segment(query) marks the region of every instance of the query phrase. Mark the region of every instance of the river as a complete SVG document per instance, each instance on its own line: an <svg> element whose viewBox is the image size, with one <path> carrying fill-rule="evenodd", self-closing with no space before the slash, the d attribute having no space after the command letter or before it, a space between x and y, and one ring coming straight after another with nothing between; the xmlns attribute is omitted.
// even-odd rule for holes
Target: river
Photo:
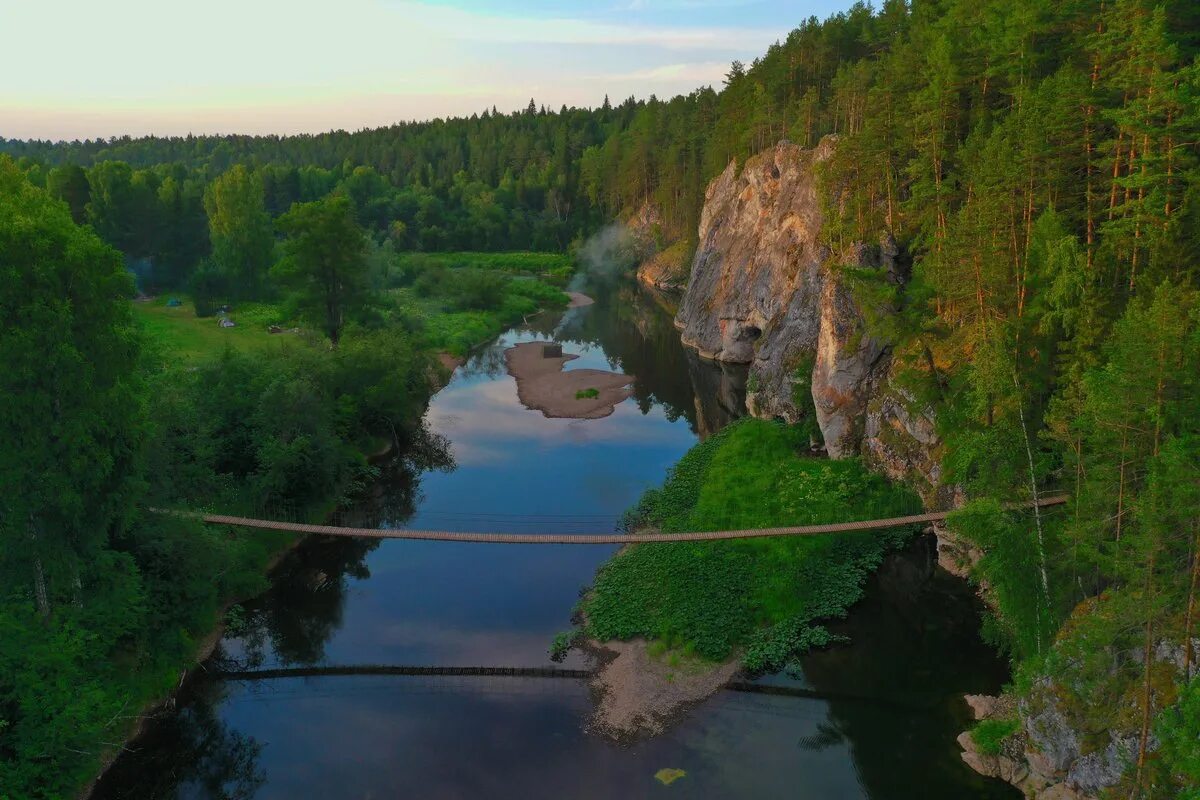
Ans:
<svg viewBox="0 0 1200 800"><path fill-rule="evenodd" d="M614 744L585 730L593 700L584 681L539 677L367 675L222 680L219 670L331 665L585 667L577 653L555 666L547 655L553 634L569 627L573 605L613 547L507 545L311 539L283 560L267 594L245 605L241 622L228 631L206 673L188 683L174 710L155 722L112 767L95 791L96 800L334 798L633 798L663 796L715 798L1019 798L1007 784L980 778L961 763L954 738L969 723L962 693L997 691L1006 677L1005 664L978 639L978 604L965 584L935 569L929 541L889 559L849 618L834 626L853 643L805 656L803 679L769 678L760 683L804 690L787 694L726 691L705 702L663 736L629 745ZM426 435L398 457L355 511L361 523L457 530L600 532L612 530L619 516L692 445L739 415L745 375L701 361L681 346L664 301L630 284L608 282L586 288L597 304L530 320L474 354L429 404ZM553 338L581 357L567 366L619 370L637 376L634 396L601 420L552 420L520 406L502 351L516 342ZM663 767L684 770L684 777L667 786L654 777Z"/></svg>

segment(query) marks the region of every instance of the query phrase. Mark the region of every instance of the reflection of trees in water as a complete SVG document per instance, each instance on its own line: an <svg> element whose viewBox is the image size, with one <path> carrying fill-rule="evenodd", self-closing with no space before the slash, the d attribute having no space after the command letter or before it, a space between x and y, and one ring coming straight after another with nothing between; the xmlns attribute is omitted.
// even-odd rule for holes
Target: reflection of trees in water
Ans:
<svg viewBox="0 0 1200 800"><path fill-rule="evenodd" d="M365 557L380 544L379 540L315 537L305 542L285 559L274 573L272 587L266 594L245 604L245 624L236 632L245 651L239 660L250 666L261 665L269 652L281 664L313 664L323 659L325 643L341 625L346 591L351 579L360 580L370 577Z"/></svg>
<svg viewBox="0 0 1200 800"><path fill-rule="evenodd" d="M460 369L465 377L483 375L493 379L507 373L507 367L504 356L505 347L489 345L473 352L464 365Z"/></svg>
<svg viewBox="0 0 1200 800"><path fill-rule="evenodd" d="M701 358L692 348L686 348L686 358L695 396L696 432L703 441L746 413L745 405L748 370L746 366L721 364Z"/></svg>
<svg viewBox="0 0 1200 800"><path fill-rule="evenodd" d="M253 738L231 729L214 713L223 695L224 686L215 680L198 686L186 709L156 723L152 734L137 740L132 751L116 762L97 787L93 797L97 800L145 800L149 798L173 798L181 795L209 800L250 800L267 779L258 762L263 745Z"/></svg>
<svg viewBox="0 0 1200 800"><path fill-rule="evenodd" d="M689 348L683 346L673 323L674 309L670 299L625 277L609 278L591 277L582 290L596 300L596 304L562 312L548 312L529 317L523 328L537 338L559 342L576 351L602 347L609 369L637 376L632 398L644 415L660 403L668 420L686 419L694 432L705 438L744 413L746 374L745 367L721 365L701 359ZM503 346L487 346L474 353L461 369L465 377L485 375L494 378L507 373Z"/></svg>
<svg viewBox="0 0 1200 800"><path fill-rule="evenodd" d="M682 344L669 309L654 293L627 279L594 280L583 290L596 299L596 304L567 314L558 329L536 329L541 335L553 336L559 341L583 346L598 343L605 351L611 369L635 375L634 400L644 415L656 404L661 404L668 419L686 418L694 431L699 431L696 403L716 396L710 386L695 383L697 373L688 360L694 357Z"/></svg>
<svg viewBox="0 0 1200 800"><path fill-rule="evenodd" d="M381 542L337 537L311 537L279 563L267 593L245 604L235 629L231 629L209 666L216 671L260 667L269 653L280 665L309 665L321 662L328 639L340 627L348 583L370 577L365 557ZM218 800L249 800L266 780L257 763L263 745L221 723L215 712L223 697L224 684L199 677L180 698L184 709L155 722L151 732L137 741L137 750L119 758L97 790L96 798L115 800L176 797L186 786L186 796ZM348 524L378 525L381 521L401 522L413 514L419 493L419 476L425 471L454 469L447 440L421 429L410 436L398 454L381 468L381 478L360 501L340 516Z"/></svg>
<svg viewBox="0 0 1200 800"><path fill-rule="evenodd" d="M314 664L323 658L325 643L341 625L346 591L351 580L363 580L370 577L365 557L380 545L380 540L333 537L311 537L282 561L273 574L271 589L264 595L244 605L244 622L235 633L245 649L240 657L250 667L262 664L269 650L281 664ZM412 516L419 498L419 475L430 470L450 470L455 467L446 438L421 429L409 436L396 456L381 468L381 477L355 504L339 514L339 523L355 526L370 527L400 524Z"/></svg>
<svg viewBox="0 0 1200 800"><path fill-rule="evenodd" d="M360 527L384 527L400 525L412 516L420 499L420 477L423 473L433 471L451 472L456 468L448 439L422 425L402 442L397 454L386 463L380 465L380 477L353 503L338 513L341 524Z"/></svg>
<svg viewBox="0 0 1200 800"><path fill-rule="evenodd" d="M983 779L963 765L953 736L968 725L962 693L995 693L1007 678L1007 666L979 639L980 605L965 583L936 568L936 556L930 539L923 539L903 554L888 558L868 587L868 593L845 621L829 626L834 632L850 637L850 644L809 654L802 658L805 679L814 689L832 694L879 696L879 700L830 699L827 717L815 735L799 741L803 749L820 750L845 742L850 748L867 797L986 798L1020 797L1009 785Z"/></svg>

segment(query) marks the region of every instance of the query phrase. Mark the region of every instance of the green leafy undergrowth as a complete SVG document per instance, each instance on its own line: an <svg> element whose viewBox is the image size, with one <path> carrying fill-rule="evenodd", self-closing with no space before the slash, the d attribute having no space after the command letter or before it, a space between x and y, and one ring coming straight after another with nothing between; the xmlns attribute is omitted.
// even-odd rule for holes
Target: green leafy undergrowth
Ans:
<svg viewBox="0 0 1200 800"><path fill-rule="evenodd" d="M528 274L541 275L558 282L565 282L575 270L571 255L559 253L545 252L516 251L512 252L449 252L403 253L396 256L401 269L417 272L426 269L440 267L452 269L461 268L473 268L512 274Z"/></svg>
<svg viewBox="0 0 1200 800"><path fill-rule="evenodd" d="M643 543L626 548L602 568L584 604L590 634L602 640L641 636L684 643L704 659L720 660L742 650L746 667L757 672L781 669L796 652L830 643L834 638L817 622L842 616L861 596L863 584L885 555L913 535L912 528L860 533L679 543ZM800 429L762 420L743 420L692 449L673 467L661 489L650 490L625 520L626 529L657 528L667 532L698 531L799 525L911 513L920 506L918 498L866 470L857 460L830 461L803 456L809 441Z"/></svg>
<svg viewBox="0 0 1200 800"><path fill-rule="evenodd" d="M401 314L415 331L422 346L435 350L441 350L463 357L474 347L502 333L505 328L542 309L565 308L569 299L563 292L536 279L504 279L493 291L480 298L479 302L463 303L455 283L438 284L425 295L411 288L392 290L391 296Z"/></svg>
<svg viewBox="0 0 1200 800"><path fill-rule="evenodd" d="M1003 741L1016 732L1020 724L1017 719L989 719L981 722L971 730L971 737L980 753L987 755L999 755Z"/></svg>
<svg viewBox="0 0 1200 800"><path fill-rule="evenodd" d="M593 399L599 397L599 391L593 387L589 387L589 388L577 391L575 394L575 399Z"/></svg>

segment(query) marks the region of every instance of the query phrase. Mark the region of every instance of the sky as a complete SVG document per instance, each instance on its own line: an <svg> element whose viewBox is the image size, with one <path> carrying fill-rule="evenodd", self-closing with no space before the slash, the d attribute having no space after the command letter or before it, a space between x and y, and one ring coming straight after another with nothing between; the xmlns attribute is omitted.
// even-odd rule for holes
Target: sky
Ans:
<svg viewBox="0 0 1200 800"><path fill-rule="evenodd" d="M282 134L383 126L399 121L471 114L493 106L505 112L526 106L531 98L548 107L599 105L607 93L615 103L630 95L670 97L708 84L719 88L732 60L750 61L810 15L823 18L849 6L848 0L325 0L0 0L0 29L6 32L0 67L0 138L70 140L127 135L207 133Z"/></svg>

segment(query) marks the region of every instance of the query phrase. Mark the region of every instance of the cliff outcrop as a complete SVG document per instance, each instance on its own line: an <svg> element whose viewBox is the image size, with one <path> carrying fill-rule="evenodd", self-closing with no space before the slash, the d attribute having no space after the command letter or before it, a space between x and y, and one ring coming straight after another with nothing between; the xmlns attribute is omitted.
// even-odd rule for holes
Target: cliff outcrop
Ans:
<svg viewBox="0 0 1200 800"><path fill-rule="evenodd" d="M638 280L644 284L661 291L674 292L682 291L687 284L690 264L688 260L689 246L687 240L679 240L669 244L660 209L652 202L644 202L624 224L632 240L637 267L636 273Z"/></svg>
<svg viewBox="0 0 1200 800"><path fill-rule="evenodd" d="M676 320L684 341L705 358L749 365L747 409L756 416L796 422L812 414L831 457L862 455L884 474L912 482L926 495L938 485L940 448L929 411L889 381L892 360L889 345L872 335L840 267L878 270L887 281L900 282L905 278L895 242L884 234L878 242L860 242L835 253L823 240L824 216L818 179L819 166L832 156L837 140L828 136L811 150L785 141L750 159L740 170L733 161L707 188L688 284Z"/></svg>

